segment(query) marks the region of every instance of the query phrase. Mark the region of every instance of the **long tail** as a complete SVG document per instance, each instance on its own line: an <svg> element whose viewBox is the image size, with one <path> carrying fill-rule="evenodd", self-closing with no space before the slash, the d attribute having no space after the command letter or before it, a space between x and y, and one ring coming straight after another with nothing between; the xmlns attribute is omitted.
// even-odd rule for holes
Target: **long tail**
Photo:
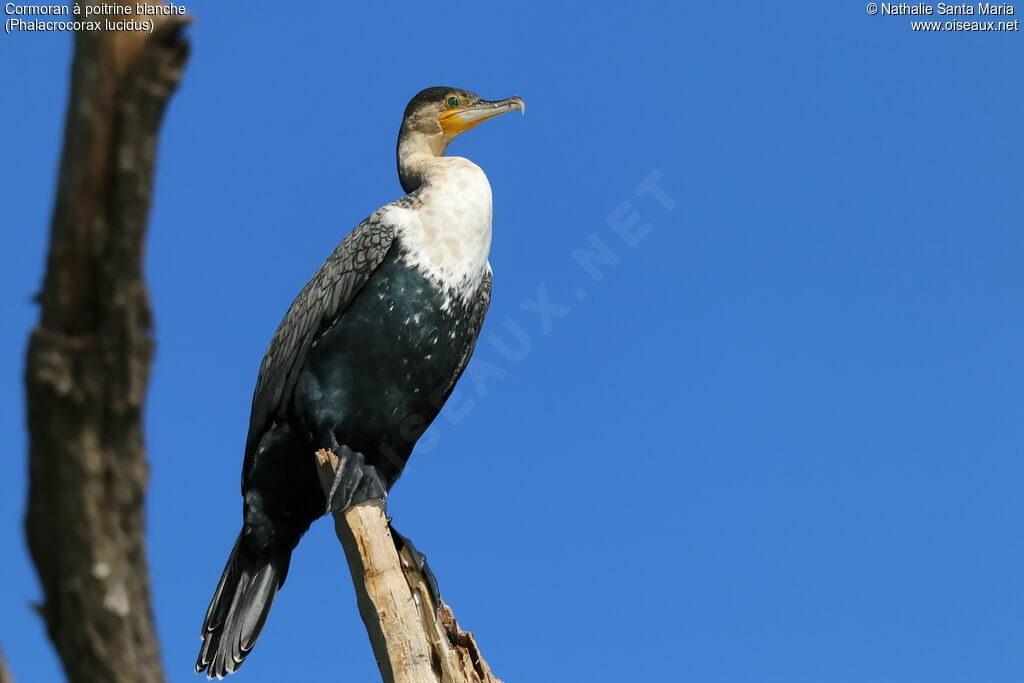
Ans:
<svg viewBox="0 0 1024 683"><path fill-rule="evenodd" d="M207 669L207 678L219 678L236 671L252 648L267 618L277 591L282 585L287 574L291 552L257 557L244 549L241 534L236 541L208 609L201 632L203 641L195 669L198 674Z"/></svg>

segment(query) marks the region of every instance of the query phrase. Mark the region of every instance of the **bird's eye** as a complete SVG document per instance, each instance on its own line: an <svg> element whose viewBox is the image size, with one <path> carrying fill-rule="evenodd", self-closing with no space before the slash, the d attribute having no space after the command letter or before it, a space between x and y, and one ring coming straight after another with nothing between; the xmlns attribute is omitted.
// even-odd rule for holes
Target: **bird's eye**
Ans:
<svg viewBox="0 0 1024 683"><path fill-rule="evenodd" d="M459 105L459 98L455 96L449 96L446 101L448 107L454 109Z"/></svg>

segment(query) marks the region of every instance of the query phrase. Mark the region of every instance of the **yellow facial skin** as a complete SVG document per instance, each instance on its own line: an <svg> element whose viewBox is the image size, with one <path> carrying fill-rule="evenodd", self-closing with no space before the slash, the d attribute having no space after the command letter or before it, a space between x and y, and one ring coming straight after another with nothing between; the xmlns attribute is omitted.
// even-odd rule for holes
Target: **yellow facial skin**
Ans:
<svg viewBox="0 0 1024 683"><path fill-rule="evenodd" d="M445 110L439 115L438 119L442 132L447 135L456 135L466 131L484 121L509 111L519 110L525 113L525 105L521 98L514 97L499 101L492 101L480 100L473 102L464 102L457 96L452 94L445 97ZM455 107L450 107L449 102L451 98L460 99Z"/></svg>

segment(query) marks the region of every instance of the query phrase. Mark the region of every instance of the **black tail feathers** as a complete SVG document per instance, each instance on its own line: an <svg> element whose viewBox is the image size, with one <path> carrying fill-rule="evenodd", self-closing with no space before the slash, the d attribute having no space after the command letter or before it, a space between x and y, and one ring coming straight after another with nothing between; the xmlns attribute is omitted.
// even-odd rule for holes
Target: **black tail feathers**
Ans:
<svg viewBox="0 0 1024 683"><path fill-rule="evenodd" d="M240 535L233 548L206 615L201 634L203 641L195 669L198 674L206 670L208 678L221 678L236 671L252 648L266 621L276 593L283 583L287 574L290 558L290 550L276 555L254 556L245 549Z"/></svg>

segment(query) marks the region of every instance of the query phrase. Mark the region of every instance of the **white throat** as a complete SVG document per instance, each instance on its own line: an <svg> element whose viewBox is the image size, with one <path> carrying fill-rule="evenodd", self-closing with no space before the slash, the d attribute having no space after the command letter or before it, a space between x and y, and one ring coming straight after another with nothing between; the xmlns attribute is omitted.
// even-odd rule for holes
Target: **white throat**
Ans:
<svg viewBox="0 0 1024 683"><path fill-rule="evenodd" d="M415 267L445 290L449 304L451 295L463 298L473 294L489 269L488 257L491 240L492 210L491 188L484 172L468 159L457 157L437 157L425 155L415 161L422 169L423 184L413 194L386 207L398 229L398 242L404 247L402 256L406 263Z"/></svg>

